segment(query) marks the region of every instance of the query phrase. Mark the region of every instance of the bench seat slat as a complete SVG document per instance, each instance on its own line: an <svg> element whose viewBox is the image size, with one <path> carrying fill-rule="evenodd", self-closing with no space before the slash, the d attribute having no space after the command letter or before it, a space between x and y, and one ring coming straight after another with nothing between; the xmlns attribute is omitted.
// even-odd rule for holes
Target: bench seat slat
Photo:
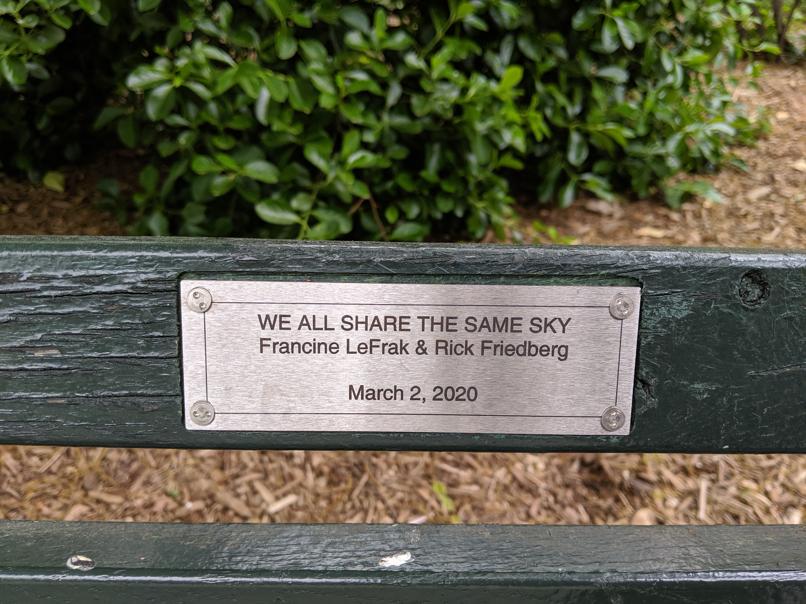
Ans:
<svg viewBox="0 0 806 604"><path fill-rule="evenodd" d="M528 599L544 602L679 602L702 601L759 602L800 602L806 600L806 527L760 526L725 527L531 526L297 525L205 525L102 523L0 522L0 579L3 601L25 604L53 600L66 603L120 601L205 603L225 600L244 603L273 601L342 603L364 601L425 602L519 602ZM91 558L96 568L86 571L68 569L64 563L75 553Z"/></svg>

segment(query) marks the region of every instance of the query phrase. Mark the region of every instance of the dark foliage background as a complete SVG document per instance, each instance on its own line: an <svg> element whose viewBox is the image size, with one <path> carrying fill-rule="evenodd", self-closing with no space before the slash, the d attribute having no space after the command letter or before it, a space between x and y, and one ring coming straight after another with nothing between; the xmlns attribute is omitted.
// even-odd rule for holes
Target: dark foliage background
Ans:
<svg viewBox="0 0 806 604"><path fill-rule="evenodd" d="M748 54L780 53L780 16L767 3L745 0L532 1L478 0L437 2L244 0L237 2L137 0L0 0L0 168L39 178L63 164L122 144L140 153L139 191L130 199L121 197L115 183L104 183L105 194L136 215L136 233L418 240L438 233L477 238L506 226L514 195L568 206L582 190L607 200L617 194L647 195L659 191L672 206L689 193L709 193L694 181L668 183L674 173L709 170L725 162L727 145L752 141L762 127L730 99L728 68ZM798 14L796 5L775 3L785 16Z"/></svg>

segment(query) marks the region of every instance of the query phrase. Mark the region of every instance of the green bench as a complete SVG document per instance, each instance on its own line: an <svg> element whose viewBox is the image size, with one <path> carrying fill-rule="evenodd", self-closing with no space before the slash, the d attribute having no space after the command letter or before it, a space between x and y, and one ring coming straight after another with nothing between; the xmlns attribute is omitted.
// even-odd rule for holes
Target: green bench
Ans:
<svg viewBox="0 0 806 604"><path fill-rule="evenodd" d="M0 237L0 439L1 443L186 448L471 450L476 451L768 452L806 453L806 254L745 251L332 243L310 244L240 240ZM789 526L695 527L557 526L200 525L109 523L0 522L0 603L140 601L145 602L354 602L359 601L460 602L806 602L806 527ZM384 287L405 302L384 301L386 329L402 331L421 314L397 308L463 306L458 311L428 311L428 327L446 342L454 338L449 315L477 331L484 313L463 308L505 306L564 307L560 300L570 292L580 300L571 311L530 312L523 326L513 310L490 316L490 360L449 360L443 375L477 376L479 383L439 388L445 401L433 418L405 418L390 386L387 401L371 401L369 369L336 406L316 407L317 371L274 382L281 400L287 382L310 382L313 414L324 420L292 418L232 406L226 398L251 397L251 379L227 380L220 363L229 351L222 325L208 309L231 307L232 317L249 316L255 284L264 324L244 346L269 367L299 367L264 341L282 337L279 320L299 325L292 297L264 298L275 282L302 293L299 309L339 304L340 295L383 295ZM472 371L473 363L490 363L503 390L534 378L507 371L549 341L541 366L571 394L562 410L585 407L590 385L574 383L573 364L563 366L551 342L571 342L570 364L585 352L589 369L617 369L615 398L569 427L537 414L509 419L508 406L492 419L473 418L491 392L490 377ZM608 352L590 352L556 332L567 318L591 331L590 340L618 344L618 359ZM328 342L327 312L310 312L307 341ZM233 338L232 375L249 375L243 360L240 331ZM323 349L310 366L342 380ZM553 298L547 304L520 304L533 291ZM554 331L526 345L530 316L536 331ZM224 298L216 282L233 284L237 300ZM629 300L589 301L625 291ZM398 411L373 414L353 411L355 407ZM412 404L405 371L398 374Z"/></svg>

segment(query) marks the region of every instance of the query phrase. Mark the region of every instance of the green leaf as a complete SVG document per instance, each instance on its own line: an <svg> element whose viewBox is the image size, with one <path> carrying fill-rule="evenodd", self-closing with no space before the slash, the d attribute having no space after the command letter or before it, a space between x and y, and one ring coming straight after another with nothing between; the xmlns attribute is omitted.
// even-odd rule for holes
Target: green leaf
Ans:
<svg viewBox="0 0 806 604"><path fill-rule="evenodd" d="M293 196L290 203L292 209L298 212L305 212L311 209L314 202L314 198L310 193L300 192Z"/></svg>
<svg viewBox="0 0 806 604"><path fill-rule="evenodd" d="M296 110L307 114L311 112L316 102L316 94L315 90L307 81L300 78L291 78L288 84L288 96L291 106Z"/></svg>
<svg viewBox="0 0 806 604"><path fill-rule="evenodd" d="M522 79L524 71L522 66L517 65L511 65L505 69L500 81L499 88L502 90L510 90L519 84Z"/></svg>
<svg viewBox="0 0 806 604"><path fill-rule="evenodd" d="M611 65L604 67L595 72L596 76L618 84L622 84L628 81L629 75L625 69L615 65Z"/></svg>
<svg viewBox="0 0 806 604"><path fill-rule="evenodd" d="M396 30L385 38L382 43L382 48L385 50L402 51L412 47L414 43L412 37L405 31Z"/></svg>
<svg viewBox="0 0 806 604"><path fill-rule="evenodd" d="M210 184L210 192L215 198L223 195L230 191L233 187L236 179L235 175L229 174L223 174L214 176Z"/></svg>
<svg viewBox="0 0 806 604"><path fill-rule="evenodd" d="M576 130L571 130L569 134L569 140L567 152L567 158L570 164L576 167L582 166L589 154L589 149L586 139Z"/></svg>
<svg viewBox="0 0 806 604"><path fill-rule="evenodd" d="M325 63L327 60L328 54L324 45L319 40L303 40L299 42L303 56L309 63Z"/></svg>
<svg viewBox="0 0 806 604"><path fill-rule="evenodd" d="M584 31L593 27L596 23L601 12L599 8L594 6L582 6L574 15L572 19L572 26L575 31Z"/></svg>
<svg viewBox="0 0 806 604"><path fill-rule="evenodd" d="M159 183L159 173L155 165L149 164L140 172L139 179L139 183L146 193L150 195L154 193Z"/></svg>
<svg viewBox="0 0 806 604"><path fill-rule="evenodd" d="M370 33L370 24L369 19L365 13L359 8L353 5L349 5L342 8L339 14L340 19L349 26L363 33L368 34Z"/></svg>
<svg viewBox="0 0 806 604"><path fill-rule="evenodd" d="M165 118L174 107L176 100L176 92L172 85L167 83L158 86L150 91L147 95L145 105L146 115L153 121L157 121Z"/></svg>
<svg viewBox="0 0 806 604"><path fill-rule="evenodd" d="M389 223L395 223L399 218L399 209L395 206L388 206L384 212L384 216Z"/></svg>
<svg viewBox="0 0 806 604"><path fill-rule="evenodd" d="M273 164L264 160L256 160L245 165L243 169L243 174L248 177L268 184L276 184L279 180L279 169Z"/></svg>
<svg viewBox="0 0 806 604"><path fill-rule="evenodd" d="M702 50L695 48L691 48L680 57L680 62L685 65L692 67L695 67L703 65L707 63L711 60L711 54Z"/></svg>
<svg viewBox="0 0 806 604"><path fill-rule="evenodd" d="M222 172L222 167L214 160L210 157L205 155L195 155L191 162L191 169L197 174L202 175L218 173Z"/></svg>
<svg viewBox="0 0 806 604"><path fill-rule="evenodd" d="M342 142L341 157L344 158L348 157L360 148L361 140L361 135L359 131L355 129L352 129L347 132L344 137Z"/></svg>
<svg viewBox="0 0 806 604"><path fill-rule="evenodd" d="M185 87L191 90L196 94L203 100L210 100L213 96L211 91L207 87L202 84L198 82L192 81L187 81L183 83Z"/></svg>
<svg viewBox="0 0 806 604"><path fill-rule="evenodd" d="M223 153L215 153L214 158L217 163L225 169L234 172L240 172L242 168L238 160L231 156L227 154Z"/></svg>
<svg viewBox="0 0 806 604"><path fill-rule="evenodd" d="M611 189L610 184L607 179L596 175L592 173L587 173L581 176L580 183L581 187L595 194L600 198L611 202L615 197Z"/></svg>
<svg viewBox="0 0 806 604"><path fill-rule="evenodd" d="M49 25L38 30L26 40L26 44L31 51L37 54L44 54L51 50L65 39L65 31L55 26Z"/></svg>
<svg viewBox="0 0 806 604"><path fill-rule="evenodd" d="M770 41L766 41L761 43L751 50L755 53L766 53L778 56L782 55L781 49L777 43Z"/></svg>
<svg viewBox="0 0 806 604"><path fill-rule="evenodd" d="M635 40L626 20L620 17L615 17L616 25L623 45L626 49L631 50L635 47Z"/></svg>
<svg viewBox="0 0 806 604"><path fill-rule="evenodd" d="M347 159L346 163L346 167L350 169L355 169L384 166L388 163L382 156L365 150L358 150L350 155Z"/></svg>
<svg viewBox="0 0 806 604"><path fill-rule="evenodd" d="M95 187L106 197L117 201L120 195L120 186L117 180L110 178L101 178Z"/></svg>
<svg viewBox="0 0 806 604"><path fill-rule="evenodd" d="M473 2L465 1L460 3L456 10L455 15L455 20L462 20L471 15L473 15L476 10L476 7Z"/></svg>
<svg viewBox="0 0 806 604"><path fill-rule="evenodd" d="M89 15L90 19L97 24L103 27L108 26L110 22L112 13L109 4L103 4L102 2L100 9L96 12Z"/></svg>
<svg viewBox="0 0 806 604"><path fill-rule="evenodd" d="M287 6L287 2L280 0L264 0L265 4L269 6L275 15L277 19L284 22L288 15L287 11L289 7Z"/></svg>
<svg viewBox="0 0 806 604"><path fill-rule="evenodd" d="M63 173L55 171L48 171L43 178L42 183L47 189L58 192L63 193L65 189L65 177Z"/></svg>
<svg viewBox="0 0 806 604"><path fill-rule="evenodd" d="M386 98L386 108L390 108L396 105L400 99L402 95L403 90L401 85L398 80L394 80L389 83Z"/></svg>
<svg viewBox="0 0 806 604"><path fill-rule="evenodd" d="M134 148L137 144L137 132L135 120L131 115L124 117L117 122L116 128L118 136L125 146L129 148Z"/></svg>
<svg viewBox="0 0 806 604"><path fill-rule="evenodd" d="M138 11L142 12L146 12L151 11L157 8L160 4L162 0L137 0L137 7Z"/></svg>
<svg viewBox="0 0 806 604"><path fill-rule="evenodd" d="M163 236L168 234L169 230L169 224L167 219L161 211L156 210L150 214L146 222L147 227L153 236Z"/></svg>
<svg viewBox="0 0 806 604"><path fill-rule="evenodd" d="M0 72L13 89L18 89L26 82L28 73L24 64L18 57L12 56L7 56L0 59Z"/></svg>
<svg viewBox="0 0 806 604"><path fill-rule="evenodd" d="M612 53L619 49L618 30L614 21L610 19L605 19L604 23L601 30L601 36L600 41L603 53Z"/></svg>
<svg viewBox="0 0 806 604"><path fill-rule="evenodd" d="M50 18L54 24L63 29L67 30L72 26L73 22L72 17L68 14L63 13L59 12L50 12Z"/></svg>
<svg viewBox="0 0 806 604"><path fill-rule="evenodd" d="M233 58L226 52L214 46L207 44L203 44L201 47L202 54L209 59L223 63L232 66L236 64Z"/></svg>
<svg viewBox="0 0 806 604"><path fill-rule="evenodd" d="M323 173L328 174L332 166L330 159L333 149L333 143L331 139L325 137L305 144L303 149L303 153L306 159L312 164L321 170Z"/></svg>
<svg viewBox="0 0 806 604"><path fill-rule="evenodd" d="M317 223L311 228L308 229L306 233L306 238L314 240L331 240L336 238L341 234L339 230L337 222L322 221Z"/></svg>
<svg viewBox="0 0 806 604"><path fill-rule="evenodd" d="M352 219L346 210L339 210L327 208L318 208L311 213L319 222L309 233L310 238L315 239L331 239L349 233L352 229Z"/></svg>
<svg viewBox="0 0 806 604"><path fill-rule="evenodd" d="M92 15L97 13L101 8L101 0L78 0L78 5L88 14Z"/></svg>
<svg viewBox="0 0 806 604"><path fill-rule="evenodd" d="M571 206L575 200L576 190L576 179L571 179L560 189L558 203L561 208L567 208Z"/></svg>
<svg viewBox="0 0 806 604"><path fill-rule="evenodd" d="M412 222L402 222L395 227L390 236L390 240L405 241L421 241L428 235L430 230L427 224Z"/></svg>
<svg viewBox="0 0 806 604"><path fill-rule="evenodd" d="M277 54L280 59L285 60L292 58L297 53L297 41L290 29L285 26L276 32L275 37L275 46Z"/></svg>
<svg viewBox="0 0 806 604"><path fill-rule="evenodd" d="M269 200L265 200L255 206L255 210L258 216L266 222L278 225L290 225L300 222L300 217L294 212L286 208L278 202Z"/></svg>
<svg viewBox="0 0 806 604"><path fill-rule="evenodd" d="M361 199L367 199L371 197L371 192L368 185L364 182L360 180L354 180L349 187L350 193L355 197Z"/></svg>
<svg viewBox="0 0 806 604"><path fill-rule="evenodd" d="M40 21L39 16L34 13L30 13L17 19L17 25L25 29L32 29L39 25ZM3 12L11 13L16 12L15 8L12 7Z"/></svg>
<svg viewBox="0 0 806 604"><path fill-rule="evenodd" d="M692 196L700 196L715 202L720 203L724 200L718 190L710 182L699 180L685 180L669 185L664 185L663 188L666 203L672 208L677 209L680 207L683 201Z"/></svg>
<svg viewBox="0 0 806 604"><path fill-rule="evenodd" d="M170 79L170 74L165 71L158 69L152 65L143 65L133 70L126 80L126 86L131 89L137 91L145 90L153 87Z"/></svg>
<svg viewBox="0 0 806 604"><path fill-rule="evenodd" d="M374 14L372 34L376 40L381 41L386 37L387 31L387 13L381 8L377 8Z"/></svg>
<svg viewBox="0 0 806 604"><path fill-rule="evenodd" d="M280 103L284 103L288 96L288 86L282 76L270 72L264 71L263 74L265 84L273 99Z"/></svg>
<svg viewBox="0 0 806 604"><path fill-rule="evenodd" d="M126 113L126 109L115 106L108 106L103 108L93 124L93 129L98 131Z"/></svg>
<svg viewBox="0 0 806 604"><path fill-rule="evenodd" d="M271 94L266 86L262 86L259 91L255 102L255 106L254 110L256 118L261 125L268 126L268 111Z"/></svg>

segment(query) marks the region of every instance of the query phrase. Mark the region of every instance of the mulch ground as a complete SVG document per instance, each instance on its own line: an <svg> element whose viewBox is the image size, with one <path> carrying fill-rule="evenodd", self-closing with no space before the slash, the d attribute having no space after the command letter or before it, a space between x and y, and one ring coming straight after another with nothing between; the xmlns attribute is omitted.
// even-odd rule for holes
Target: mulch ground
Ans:
<svg viewBox="0 0 806 604"><path fill-rule="evenodd" d="M214 451L0 446L0 519L80 519L218 522L312 522L667 523L803 523L806 510L806 455L493 454L392 452ZM570 211L524 210L527 239L547 242L547 236L529 227L535 217L577 243L757 247L806 250L806 72L802 67L770 66L762 78L760 91L742 88L735 93L750 105L766 108L773 123L770 135L752 148L735 150L750 168L745 173L731 168L709 177L725 198L723 205L693 200L674 212L653 201L611 204L583 198ZM64 194L0 178L0 234L120 234L124 229L92 205L97 168L70 170Z"/></svg>

